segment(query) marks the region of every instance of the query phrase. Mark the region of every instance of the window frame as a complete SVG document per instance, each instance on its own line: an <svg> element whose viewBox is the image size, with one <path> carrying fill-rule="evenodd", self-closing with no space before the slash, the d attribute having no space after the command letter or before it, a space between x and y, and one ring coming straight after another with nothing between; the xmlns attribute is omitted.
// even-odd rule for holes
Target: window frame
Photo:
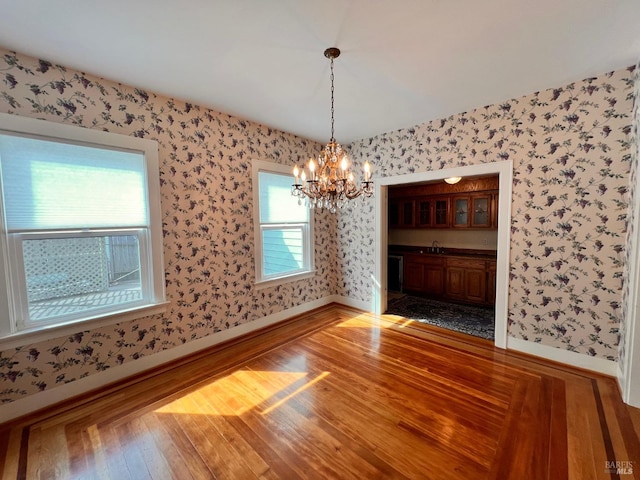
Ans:
<svg viewBox="0 0 640 480"><path fill-rule="evenodd" d="M259 173L264 172L286 176L290 177L293 185L292 167L286 165L260 160L253 160L252 165L254 236L255 287L264 288L302 279L314 277L315 271L314 211L306 207L308 216L307 222L276 222L263 224L260 220L260 192ZM293 228L302 227L303 235L303 261L305 266L299 270L278 274L264 275L263 268L263 233L264 229ZM297 201L292 195L292 203Z"/></svg>
<svg viewBox="0 0 640 480"><path fill-rule="evenodd" d="M6 222L2 192L0 192L0 347L6 348L13 345L19 345L27 341L39 341L70 333L166 312L167 303L165 296L162 225L161 219L158 145L156 141L14 115L0 113L0 133L33 137L70 144L85 145L113 150L124 150L143 154L145 163L145 183L149 220L148 225L141 228L120 227L112 228L68 229L61 228L37 232L18 231L8 232ZM147 274L140 275L144 293L141 301L124 303L104 309L91 310L66 316L53 321L38 321L26 322L23 316L17 316L25 307L26 296L22 250L22 240L34 239L119 235L125 233L137 236L140 242L140 264L147 267ZM16 285L16 279L23 282Z"/></svg>

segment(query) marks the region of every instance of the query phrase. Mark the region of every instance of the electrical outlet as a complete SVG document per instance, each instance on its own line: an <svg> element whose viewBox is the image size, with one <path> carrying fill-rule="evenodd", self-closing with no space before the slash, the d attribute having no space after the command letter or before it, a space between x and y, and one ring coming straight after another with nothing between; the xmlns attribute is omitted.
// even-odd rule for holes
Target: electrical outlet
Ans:
<svg viewBox="0 0 640 480"><path fill-rule="evenodd" d="M482 240L482 244L483 246L487 246L488 244L488 240L487 238L483 238Z"/></svg>

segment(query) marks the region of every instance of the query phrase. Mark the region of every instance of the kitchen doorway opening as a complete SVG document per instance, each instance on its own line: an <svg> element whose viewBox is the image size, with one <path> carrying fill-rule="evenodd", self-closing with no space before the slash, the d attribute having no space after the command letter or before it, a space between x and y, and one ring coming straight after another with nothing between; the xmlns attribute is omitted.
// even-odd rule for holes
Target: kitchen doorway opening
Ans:
<svg viewBox="0 0 640 480"><path fill-rule="evenodd" d="M485 177L497 174L499 195L497 202L496 256L495 256L495 304L492 314L494 327L493 341L496 347L505 348L507 343L507 306L508 308L510 205L511 205L512 161L504 161L415 174L381 178L376 187L376 267L373 281L373 310L380 315L387 311L390 301L393 303L406 290L406 282L410 280L412 273L407 271L407 268L414 268L408 264L403 255L396 251L391 254L389 247L390 245L389 225L396 220L389 218L389 190L402 185L423 184L455 176L467 177ZM403 277L400 280L402 287L399 292L396 284L389 285L389 272L395 275L398 270L398 262L403 270ZM397 257L403 256L402 262L399 259L390 259L390 254ZM465 315L470 316L475 312L467 311ZM461 266L465 264L464 259L461 259ZM442 247L446 254L446 246ZM420 252L410 252L415 255Z"/></svg>

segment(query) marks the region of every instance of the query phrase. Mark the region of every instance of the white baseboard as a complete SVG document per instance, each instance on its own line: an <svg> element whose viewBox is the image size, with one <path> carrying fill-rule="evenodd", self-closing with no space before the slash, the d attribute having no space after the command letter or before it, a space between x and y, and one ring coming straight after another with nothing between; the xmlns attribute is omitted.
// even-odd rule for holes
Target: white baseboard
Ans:
<svg viewBox="0 0 640 480"><path fill-rule="evenodd" d="M372 311L370 303L336 295L332 295L288 309L236 327L165 350L89 376L0 406L0 424L22 416L135 375L229 340L278 323L292 317L329 304L333 302L366 311ZM508 336L508 349L525 353L607 375L620 379L621 374L618 363L519 339Z"/></svg>
<svg viewBox="0 0 640 480"><path fill-rule="evenodd" d="M252 332L275 324L292 317L329 304L333 302L346 303L336 299L336 296L329 296L288 309L236 327L183 344L167 350L143 357L72 382L49 389L0 406L0 424L8 421L105 386L178 359L204 349Z"/></svg>
<svg viewBox="0 0 640 480"><path fill-rule="evenodd" d="M370 302L365 302L337 295L333 295L331 298L333 302L339 303L344 305L350 307L369 312L374 311Z"/></svg>
<svg viewBox="0 0 640 480"><path fill-rule="evenodd" d="M614 377L618 377L618 363L613 361L582 354L520 339L512 337L508 337L507 348L513 350L576 367Z"/></svg>
<svg viewBox="0 0 640 480"><path fill-rule="evenodd" d="M624 380L624 373L622 367L622 366L618 361L617 363L616 372L616 376L621 393L625 391L624 386L625 381Z"/></svg>

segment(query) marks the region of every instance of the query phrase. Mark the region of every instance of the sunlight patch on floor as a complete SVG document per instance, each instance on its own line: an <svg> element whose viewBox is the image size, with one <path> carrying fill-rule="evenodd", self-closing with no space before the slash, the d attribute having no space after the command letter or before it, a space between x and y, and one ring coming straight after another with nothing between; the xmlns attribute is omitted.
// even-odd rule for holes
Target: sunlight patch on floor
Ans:
<svg viewBox="0 0 640 480"><path fill-rule="evenodd" d="M356 315L346 318L335 326L345 328L387 328L398 323L395 319L406 321L406 318L392 315L376 316L366 313L364 314Z"/></svg>
<svg viewBox="0 0 640 480"><path fill-rule="evenodd" d="M260 413L264 415L269 413L285 403L292 398L306 390L329 375L331 373L325 371L320 374L315 378L282 399L267 408Z"/></svg>
<svg viewBox="0 0 640 480"><path fill-rule="evenodd" d="M262 404L281 391L299 381L307 376L307 372L257 371L243 369L232 373L183 396L176 400L155 410L158 413L193 414L235 416L240 415Z"/></svg>

